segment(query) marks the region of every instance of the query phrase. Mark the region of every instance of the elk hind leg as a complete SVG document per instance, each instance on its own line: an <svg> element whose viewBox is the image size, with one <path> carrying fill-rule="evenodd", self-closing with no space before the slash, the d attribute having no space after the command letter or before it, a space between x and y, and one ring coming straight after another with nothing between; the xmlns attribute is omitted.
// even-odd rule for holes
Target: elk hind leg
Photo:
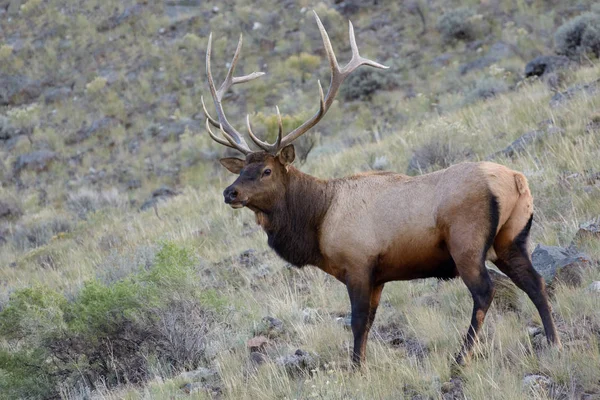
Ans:
<svg viewBox="0 0 600 400"><path fill-rule="evenodd" d="M470 357L486 314L492 302L495 291L491 279L485 266L486 255L493 243L497 230L499 218L499 207L496 197L490 193L489 200L489 205L488 209L475 210L467 217L455 221L450 230L449 243L450 253L457 267L458 273L471 293L473 300L473 308L471 321L461 350L456 357L456 363L463 366ZM487 221L487 235L482 235L482 225L476 221Z"/></svg>
<svg viewBox="0 0 600 400"><path fill-rule="evenodd" d="M560 348L561 344L559 339L551 312L551 307L549 302L545 283L543 279L533 266L527 250L527 241L532 221L532 215L527 223L516 236L511 233L515 230L510 220L500 232L494 245L498 258L494 263L505 274L522 290L526 293L536 307L541 318L548 342ZM513 236L514 240L510 240Z"/></svg>
<svg viewBox="0 0 600 400"><path fill-rule="evenodd" d="M462 348L456 357L457 364L464 365L471 356L474 344L476 342L487 312L492 302L495 291L481 255L470 260L462 259L457 262L461 278L471 293L473 300L473 307L471 321Z"/></svg>

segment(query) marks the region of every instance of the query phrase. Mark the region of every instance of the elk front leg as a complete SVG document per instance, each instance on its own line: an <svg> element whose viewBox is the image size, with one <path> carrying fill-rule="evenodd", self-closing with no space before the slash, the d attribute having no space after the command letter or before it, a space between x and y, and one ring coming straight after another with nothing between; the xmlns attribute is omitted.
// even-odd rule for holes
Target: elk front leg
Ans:
<svg viewBox="0 0 600 400"><path fill-rule="evenodd" d="M383 287L383 284L375 286L371 285L367 280L366 282L348 282L347 287L351 304L351 324L354 340L352 359L355 366L360 366L364 360L366 351L366 345L369 331L374 320Z"/></svg>

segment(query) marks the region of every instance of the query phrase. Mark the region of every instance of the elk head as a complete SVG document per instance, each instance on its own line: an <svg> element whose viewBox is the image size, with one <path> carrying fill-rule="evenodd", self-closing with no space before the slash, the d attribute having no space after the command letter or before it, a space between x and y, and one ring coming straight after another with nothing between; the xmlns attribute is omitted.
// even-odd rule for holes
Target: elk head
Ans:
<svg viewBox="0 0 600 400"><path fill-rule="evenodd" d="M265 211L270 209L284 193L288 177L288 166L293 162L295 155L294 148L291 143L318 123L330 108L343 81L359 66L366 65L382 69L389 68L378 63L360 56L356 42L352 23L349 21L349 33L352 56L351 60L343 67L339 66L328 35L317 14L314 13L329 62L331 74L330 85L325 96L320 81L318 83L320 98L319 109L313 116L291 132L283 136L283 125L278 106L276 110L278 119L278 135L276 141L272 144L262 141L253 133L249 115L247 115L246 124L249 136L261 151L252 151L243 137L228 121L222 106L223 96L233 85L250 81L264 75L262 71L239 77L234 77L233 73L239 57L242 45L242 35L240 37L236 51L224 81L218 90L215 86L210 65L212 34L210 34L206 54L206 69L209 87L217 113L217 120L210 115L202 98L203 111L206 117L206 127L211 138L220 144L237 150L246 155L246 159L232 158L221 159L221 164L231 172L239 175L235 182L224 190L225 202L235 208L249 207L255 211ZM222 137L217 136L211 129L211 125L219 129Z"/></svg>

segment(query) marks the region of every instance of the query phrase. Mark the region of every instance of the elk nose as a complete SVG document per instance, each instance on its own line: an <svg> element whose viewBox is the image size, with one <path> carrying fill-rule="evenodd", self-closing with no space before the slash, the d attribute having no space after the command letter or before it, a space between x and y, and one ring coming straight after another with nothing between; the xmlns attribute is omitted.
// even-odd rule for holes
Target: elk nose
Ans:
<svg viewBox="0 0 600 400"><path fill-rule="evenodd" d="M223 193L225 202L226 203L228 204L236 200L238 193L233 187L227 187Z"/></svg>

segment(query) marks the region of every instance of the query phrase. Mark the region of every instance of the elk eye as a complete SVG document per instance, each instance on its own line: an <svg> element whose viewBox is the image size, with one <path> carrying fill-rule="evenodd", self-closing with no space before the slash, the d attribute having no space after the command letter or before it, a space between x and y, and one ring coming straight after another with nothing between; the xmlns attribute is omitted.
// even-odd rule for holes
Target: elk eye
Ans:
<svg viewBox="0 0 600 400"><path fill-rule="evenodd" d="M265 169L263 172L263 176L265 177L270 175L271 173L271 169Z"/></svg>

